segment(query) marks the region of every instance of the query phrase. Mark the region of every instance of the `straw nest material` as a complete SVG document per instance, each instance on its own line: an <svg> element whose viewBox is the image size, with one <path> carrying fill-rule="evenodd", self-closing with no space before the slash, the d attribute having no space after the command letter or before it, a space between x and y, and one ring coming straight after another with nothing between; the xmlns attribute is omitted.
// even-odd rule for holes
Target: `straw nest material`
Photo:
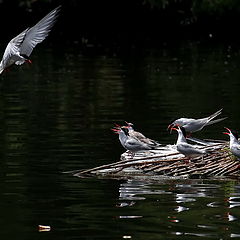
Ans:
<svg viewBox="0 0 240 240"><path fill-rule="evenodd" d="M212 140L205 143L201 148L211 148L211 153L208 154L202 157L193 158L189 160L177 151L175 145L169 145L163 146L158 149L136 154L133 159L129 152L122 153L120 161L86 170L82 170L74 173L75 176L82 177L93 175L108 177L118 177L131 178L135 177L142 178L150 177L159 178L199 178L222 177L236 177L240 176L240 161L234 157L229 150L229 142L215 141Z"/></svg>

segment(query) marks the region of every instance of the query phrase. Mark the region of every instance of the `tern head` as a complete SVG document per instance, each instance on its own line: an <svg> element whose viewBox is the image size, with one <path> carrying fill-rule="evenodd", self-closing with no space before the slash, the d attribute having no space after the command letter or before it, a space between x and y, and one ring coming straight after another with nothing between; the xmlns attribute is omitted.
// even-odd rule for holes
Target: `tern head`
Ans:
<svg viewBox="0 0 240 240"><path fill-rule="evenodd" d="M129 136L129 131L128 127L123 126L122 128L121 126L121 130L126 134L124 135Z"/></svg>
<svg viewBox="0 0 240 240"><path fill-rule="evenodd" d="M178 126L177 128L173 127L172 126L171 130L179 131L177 132L182 132L183 136L186 137L186 131L184 127L182 127Z"/></svg>
<svg viewBox="0 0 240 240"><path fill-rule="evenodd" d="M32 62L29 57L30 56L28 56L25 54L20 55L23 57L26 63L28 63L32 64Z"/></svg>
<svg viewBox="0 0 240 240"><path fill-rule="evenodd" d="M168 127L167 130L170 130L170 133L172 133L172 130L177 130L178 127L179 129L180 125L175 123L176 122L172 122Z"/></svg>
<svg viewBox="0 0 240 240"><path fill-rule="evenodd" d="M172 122L168 125L167 130L170 130L170 134L172 129L172 128L176 127L181 126L178 121L178 119L174 118L173 119L172 118L170 122Z"/></svg>

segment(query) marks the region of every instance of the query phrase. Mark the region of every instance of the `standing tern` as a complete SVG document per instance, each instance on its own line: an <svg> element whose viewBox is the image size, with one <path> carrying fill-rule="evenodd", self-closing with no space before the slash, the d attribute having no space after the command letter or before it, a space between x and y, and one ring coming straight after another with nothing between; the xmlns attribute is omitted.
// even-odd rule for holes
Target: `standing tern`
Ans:
<svg viewBox="0 0 240 240"><path fill-rule="evenodd" d="M51 29L55 22L57 17L60 10L60 6L53 10L43 18L35 25L33 27L29 28L26 29L10 41L7 46L3 55L2 59L0 63L0 74L7 68L14 64L18 65L22 65L23 63L27 62L31 63L31 60L29 58L30 55L37 44L42 42L48 35L51 30Z"/></svg>
<svg viewBox="0 0 240 240"><path fill-rule="evenodd" d="M205 149L200 149L195 146L188 143L187 144L186 137L186 132L184 128L185 127L179 127L177 128L172 128L172 130L176 130L178 133L178 137L176 145L177 146L177 150L184 155L185 155L185 157L191 158L200 156L204 157L202 156L206 154L209 152Z"/></svg>
<svg viewBox="0 0 240 240"><path fill-rule="evenodd" d="M136 138L141 141L147 144L149 144L155 146L159 146L162 144L160 144L156 141L149 138L148 138L141 133L137 131L134 130L133 125L134 127L133 123L126 122L128 130L129 130L129 135L132 137Z"/></svg>
<svg viewBox="0 0 240 240"><path fill-rule="evenodd" d="M183 128L187 131L185 132L191 133L202 130L204 127L212 124L217 123L226 119L227 117L222 118L214 120L213 119L222 113L222 109L220 109L220 110L207 117L199 119L187 118L180 118L172 122L168 127L168 129L173 129L171 128L179 126L181 127L185 127Z"/></svg>
<svg viewBox="0 0 240 240"><path fill-rule="evenodd" d="M224 132L223 134L229 135L230 139L230 150L234 156L235 155L239 160L240 158L240 144L238 140L238 135L236 131L232 130L228 129L230 128L224 128L229 132Z"/></svg>
<svg viewBox="0 0 240 240"><path fill-rule="evenodd" d="M131 152L132 157L134 157L135 153L141 151L145 151L154 149L154 147L152 145L148 144L145 143L140 141L136 138L129 135L129 129L126 127L120 127L122 128L118 128L112 129L114 132L119 134L119 140L122 146L127 150Z"/></svg>

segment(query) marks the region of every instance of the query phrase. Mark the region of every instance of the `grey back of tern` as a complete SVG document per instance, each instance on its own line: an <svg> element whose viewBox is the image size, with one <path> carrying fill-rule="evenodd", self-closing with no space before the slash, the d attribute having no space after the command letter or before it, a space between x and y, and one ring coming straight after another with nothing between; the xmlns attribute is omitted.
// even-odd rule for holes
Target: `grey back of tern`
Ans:
<svg viewBox="0 0 240 240"><path fill-rule="evenodd" d="M226 119L227 117L222 118L213 120L215 118L222 113L222 109L221 109L207 117L202 118L198 119L190 118L180 118L171 123L168 127L168 129L169 129L175 126L180 126L185 128L186 132L191 133L196 132L201 130L206 126L211 125L217 123Z"/></svg>

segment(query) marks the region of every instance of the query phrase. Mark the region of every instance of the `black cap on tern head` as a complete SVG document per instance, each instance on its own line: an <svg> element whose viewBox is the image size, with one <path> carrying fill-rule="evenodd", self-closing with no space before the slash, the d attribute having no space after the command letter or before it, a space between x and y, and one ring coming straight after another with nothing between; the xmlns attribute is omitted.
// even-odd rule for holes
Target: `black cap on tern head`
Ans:
<svg viewBox="0 0 240 240"><path fill-rule="evenodd" d="M186 136L186 131L184 127L179 127L181 130L184 136L185 138Z"/></svg>
<svg viewBox="0 0 240 240"><path fill-rule="evenodd" d="M129 136L129 131L127 127L121 127L121 129L125 134L125 135Z"/></svg>

